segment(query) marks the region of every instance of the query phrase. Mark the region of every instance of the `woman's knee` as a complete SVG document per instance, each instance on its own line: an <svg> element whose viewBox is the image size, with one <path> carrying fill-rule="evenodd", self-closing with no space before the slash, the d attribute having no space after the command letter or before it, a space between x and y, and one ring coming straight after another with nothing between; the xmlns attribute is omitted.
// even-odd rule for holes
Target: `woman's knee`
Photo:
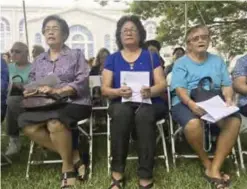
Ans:
<svg viewBox="0 0 247 189"><path fill-rule="evenodd" d="M186 131L184 132L192 132L198 130L202 128L202 121L199 119L191 119L185 126L184 130Z"/></svg>
<svg viewBox="0 0 247 189"><path fill-rule="evenodd" d="M110 116L114 119L126 119L127 117L131 117L133 113L131 110L132 110L130 106L126 104L122 103L120 105L120 103L118 104L114 104L110 106L109 111Z"/></svg>
<svg viewBox="0 0 247 189"><path fill-rule="evenodd" d="M141 107L138 109L137 109L135 117L135 122L140 123L155 123L155 119L156 119L154 108L153 110L152 106L144 106L146 107Z"/></svg>
<svg viewBox="0 0 247 189"><path fill-rule="evenodd" d="M23 131L25 135L30 136L37 132L38 132L38 131L42 125L38 124L37 125L27 126L23 128Z"/></svg>
<svg viewBox="0 0 247 189"><path fill-rule="evenodd" d="M59 120L53 119L51 121L50 119L47 123L47 129L48 129L50 133L63 131L65 128L65 127Z"/></svg>

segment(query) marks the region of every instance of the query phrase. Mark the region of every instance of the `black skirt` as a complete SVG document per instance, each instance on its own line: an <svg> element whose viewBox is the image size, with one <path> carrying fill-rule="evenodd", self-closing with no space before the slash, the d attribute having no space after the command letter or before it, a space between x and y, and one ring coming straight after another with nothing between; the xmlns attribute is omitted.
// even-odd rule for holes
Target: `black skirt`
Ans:
<svg viewBox="0 0 247 189"><path fill-rule="evenodd" d="M21 114L18 119L18 123L20 128L22 128L26 126L30 126L38 124L44 122L46 122L52 119L56 119L62 122L66 127L71 128L71 129L76 127L77 126L77 122L84 119L89 118L91 114L92 107L87 105L72 104L70 103L71 104L66 104L55 108L50 110L38 110L26 111Z"/></svg>

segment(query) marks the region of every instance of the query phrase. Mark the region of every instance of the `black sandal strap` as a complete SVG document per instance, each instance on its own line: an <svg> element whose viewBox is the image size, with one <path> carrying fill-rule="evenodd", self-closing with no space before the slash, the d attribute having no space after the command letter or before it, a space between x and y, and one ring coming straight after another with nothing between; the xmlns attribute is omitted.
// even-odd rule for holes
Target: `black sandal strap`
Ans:
<svg viewBox="0 0 247 189"><path fill-rule="evenodd" d="M62 173L61 178L61 180L63 180L71 178L75 178L76 177L76 173L71 171L72 172L68 172Z"/></svg>
<svg viewBox="0 0 247 189"><path fill-rule="evenodd" d="M112 182L113 182L108 189L112 189L115 185L116 186L120 189L122 189L124 186L124 179L123 178L119 180L116 180L113 176L112 178Z"/></svg>
<svg viewBox="0 0 247 189"><path fill-rule="evenodd" d="M77 170L80 166L84 165L83 161L81 159L77 161L74 165L74 166Z"/></svg>
<svg viewBox="0 0 247 189"><path fill-rule="evenodd" d="M143 186L139 184L139 189L149 189L153 187L154 183L153 182L145 186Z"/></svg>
<svg viewBox="0 0 247 189"><path fill-rule="evenodd" d="M226 181L225 183L224 179L214 178L215 177L210 177L205 174L205 177L208 182L215 186L216 189L224 189L226 186Z"/></svg>

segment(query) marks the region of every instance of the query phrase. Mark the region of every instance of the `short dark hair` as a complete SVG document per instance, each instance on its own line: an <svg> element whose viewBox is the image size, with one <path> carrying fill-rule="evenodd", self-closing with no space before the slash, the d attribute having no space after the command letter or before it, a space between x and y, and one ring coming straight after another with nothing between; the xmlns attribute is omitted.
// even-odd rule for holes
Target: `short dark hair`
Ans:
<svg viewBox="0 0 247 189"><path fill-rule="evenodd" d="M185 50L181 47L178 47L174 49L172 55L175 55L176 52L180 50L185 54Z"/></svg>
<svg viewBox="0 0 247 189"><path fill-rule="evenodd" d="M190 42L188 40L189 35L190 35L196 31L200 29L207 29L209 31L209 35L210 35L210 31L208 27L206 25L198 24L200 25L196 25L188 29L186 33L186 43Z"/></svg>
<svg viewBox="0 0 247 189"><path fill-rule="evenodd" d="M46 25L49 21L54 20L58 22L60 26L62 32L65 38L64 42L65 41L66 41L69 35L69 27L66 21L57 15L49 15L51 16L47 16L44 20L42 26L42 32L44 35Z"/></svg>
<svg viewBox="0 0 247 189"><path fill-rule="evenodd" d="M161 45L159 41L155 40L149 40L145 42L145 48L148 48L149 46L153 46L157 48L159 52L161 48Z"/></svg>
<svg viewBox="0 0 247 189"><path fill-rule="evenodd" d="M116 36L116 42L119 50L123 49L123 46L121 40L121 30L124 24L129 21L133 22L136 25L139 35L140 38L139 47L143 48L144 46L144 42L146 38L146 31L138 16L132 15L128 15L130 16L124 16L119 19L117 23Z"/></svg>

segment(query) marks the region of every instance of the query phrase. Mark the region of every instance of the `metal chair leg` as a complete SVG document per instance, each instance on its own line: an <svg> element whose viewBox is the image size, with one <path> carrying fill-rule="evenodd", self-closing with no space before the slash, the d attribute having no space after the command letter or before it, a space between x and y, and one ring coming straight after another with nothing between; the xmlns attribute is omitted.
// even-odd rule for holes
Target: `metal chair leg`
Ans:
<svg viewBox="0 0 247 189"><path fill-rule="evenodd" d="M92 173L93 169L92 171L93 165L92 167L93 163L93 117L91 114L90 120L89 137L90 135L89 144L89 155L90 159L89 166L90 173L89 174L89 179L93 178L92 177Z"/></svg>
<svg viewBox="0 0 247 189"><path fill-rule="evenodd" d="M241 142L240 136L239 134L237 141L239 155L240 161L240 165L242 170L245 171L245 166L243 156L243 154Z"/></svg>
<svg viewBox="0 0 247 189"><path fill-rule="evenodd" d="M163 152L164 154L165 161L167 172L169 172L169 165L167 152L167 148L165 139L163 125L161 124L156 125L158 126L158 130L159 130L162 141Z"/></svg>
<svg viewBox="0 0 247 189"><path fill-rule="evenodd" d="M107 113L107 163L108 175L110 175L111 171L110 172L111 164L111 145L110 130L110 121L111 121L109 116Z"/></svg>
<svg viewBox="0 0 247 189"><path fill-rule="evenodd" d="M33 153L34 143L32 140L30 143L30 147L28 159L26 173L26 179L29 179L29 173L31 162L31 158Z"/></svg>

